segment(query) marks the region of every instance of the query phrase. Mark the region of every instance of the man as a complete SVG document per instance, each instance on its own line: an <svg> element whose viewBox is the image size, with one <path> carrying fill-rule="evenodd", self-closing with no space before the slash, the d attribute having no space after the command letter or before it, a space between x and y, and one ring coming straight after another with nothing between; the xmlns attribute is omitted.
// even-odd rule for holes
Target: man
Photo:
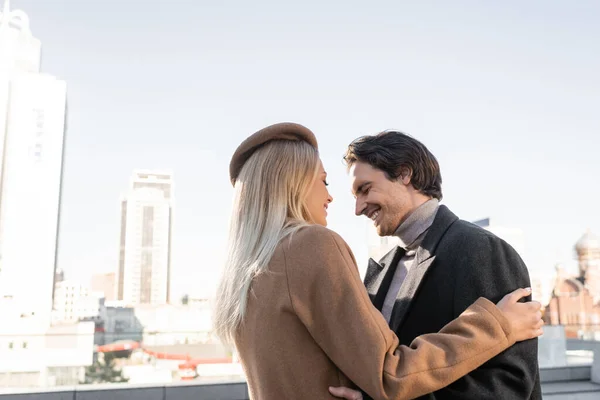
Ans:
<svg viewBox="0 0 600 400"><path fill-rule="evenodd" d="M436 159L423 144L409 136L397 131L386 131L374 136L363 136L350 144L344 157L352 180L352 190L356 199L356 215L364 215L372 220L380 236L397 236L401 244L377 262L370 259L364 282L373 303L382 313L403 344L409 345L414 338L422 334L436 332L466 309L476 298L485 297L496 302L509 292L520 287L530 287L530 282L526 266L513 248L495 235L457 217L445 206L438 204L442 197L440 168ZM515 345L470 374L441 390L423 397L423 399L542 399L537 356L537 340L529 340ZM331 389L334 395L347 398L360 398L360 393L346 388Z"/></svg>

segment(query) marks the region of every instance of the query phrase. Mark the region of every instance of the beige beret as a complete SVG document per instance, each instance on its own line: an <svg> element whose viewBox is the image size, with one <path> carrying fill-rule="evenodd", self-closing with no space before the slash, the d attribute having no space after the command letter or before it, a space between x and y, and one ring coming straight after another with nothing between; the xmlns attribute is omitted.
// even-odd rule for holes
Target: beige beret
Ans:
<svg viewBox="0 0 600 400"><path fill-rule="evenodd" d="M259 147L272 140L283 140L306 141L318 150L318 145L315 135L307 128L301 125L293 123L278 123L262 129L251 135L240 144L233 155L230 164L230 179L233 186L244 164Z"/></svg>

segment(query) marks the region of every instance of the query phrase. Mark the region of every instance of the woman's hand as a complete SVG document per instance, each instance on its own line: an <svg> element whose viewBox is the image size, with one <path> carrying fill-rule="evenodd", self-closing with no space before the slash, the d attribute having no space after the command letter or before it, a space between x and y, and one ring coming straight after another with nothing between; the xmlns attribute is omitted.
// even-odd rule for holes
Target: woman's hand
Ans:
<svg viewBox="0 0 600 400"><path fill-rule="evenodd" d="M341 398L348 400L363 400L362 392L345 387L329 387L329 391L332 395L336 397Z"/></svg>
<svg viewBox="0 0 600 400"><path fill-rule="evenodd" d="M541 304L536 301L522 303L518 302L521 298L531 295L531 288L525 289L518 289L506 295L497 305L509 322L511 326L511 331L516 341L521 341L538 337L543 334L542 325L543 327L541 308Z"/></svg>

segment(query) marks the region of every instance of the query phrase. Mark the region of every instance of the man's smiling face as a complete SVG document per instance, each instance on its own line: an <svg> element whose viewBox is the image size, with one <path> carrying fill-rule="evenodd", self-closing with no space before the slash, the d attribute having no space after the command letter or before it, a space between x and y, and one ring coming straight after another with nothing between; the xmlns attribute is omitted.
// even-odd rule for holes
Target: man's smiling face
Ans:
<svg viewBox="0 0 600 400"><path fill-rule="evenodd" d="M391 236L412 210L410 183L406 184L402 179L390 180L383 171L373 167L368 163L357 161L350 168L350 175L352 192L356 200L355 211L356 216L364 215L372 220L379 236Z"/></svg>

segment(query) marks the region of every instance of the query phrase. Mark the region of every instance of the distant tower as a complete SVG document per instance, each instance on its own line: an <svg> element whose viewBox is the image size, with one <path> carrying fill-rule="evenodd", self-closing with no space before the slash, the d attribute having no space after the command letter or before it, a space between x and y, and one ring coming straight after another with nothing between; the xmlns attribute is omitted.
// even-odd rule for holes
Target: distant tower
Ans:
<svg viewBox="0 0 600 400"><path fill-rule="evenodd" d="M171 237L173 212L172 206L173 196L173 178L171 172L137 170L133 173L129 193L121 202L121 224L119 262L117 277L117 299L131 305L142 304L160 305L170 302Z"/></svg>
<svg viewBox="0 0 600 400"><path fill-rule="evenodd" d="M578 279L587 287L591 295L597 302L600 298L600 239L596 236L588 229L586 233L578 240L575 246L575 250L579 266L579 275Z"/></svg>

